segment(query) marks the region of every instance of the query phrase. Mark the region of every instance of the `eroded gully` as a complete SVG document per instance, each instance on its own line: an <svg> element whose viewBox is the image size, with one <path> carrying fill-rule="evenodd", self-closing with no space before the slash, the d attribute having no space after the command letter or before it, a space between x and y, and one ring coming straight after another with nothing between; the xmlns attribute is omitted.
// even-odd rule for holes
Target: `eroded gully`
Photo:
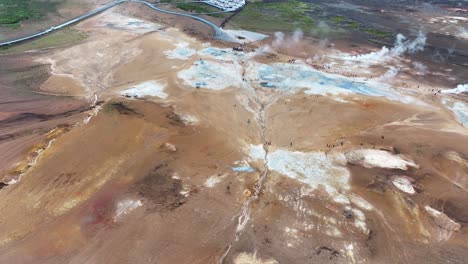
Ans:
<svg viewBox="0 0 468 264"><path fill-rule="evenodd" d="M237 219L237 225L234 236L234 241L230 243L224 253L218 260L218 264L223 264L225 259L228 255L234 243L238 241L243 231L247 225L251 217L251 205L259 199L260 194L264 187L264 185L269 176L269 171L267 162L269 150L268 145L268 141L266 137L267 126L266 125L265 111L275 100L267 95L259 94L259 91L251 87L247 81L244 81L244 84L248 90L253 92L253 96L248 99L254 100L255 106L254 113L255 119L259 126L260 140L261 140L264 152L264 156L262 160L261 173L253 192L243 204Z"/></svg>

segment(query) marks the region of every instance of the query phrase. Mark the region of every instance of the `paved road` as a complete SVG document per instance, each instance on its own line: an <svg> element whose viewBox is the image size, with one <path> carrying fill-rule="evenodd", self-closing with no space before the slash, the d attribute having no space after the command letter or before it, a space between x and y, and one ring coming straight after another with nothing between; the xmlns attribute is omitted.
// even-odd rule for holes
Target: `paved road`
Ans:
<svg viewBox="0 0 468 264"><path fill-rule="evenodd" d="M208 20L192 14L182 13L179 12L162 9L153 4L150 3L143 0L127 0L133 2L138 2L144 4L152 9L163 13L176 15L188 17L199 21L208 25L213 28L214 32L214 37L223 40L227 40L230 38L224 33L225 32L221 29L215 24Z"/></svg>
<svg viewBox="0 0 468 264"><path fill-rule="evenodd" d="M160 8L155 5L143 0L117 0L97 9L61 24L35 34L5 42L0 43L0 47L12 45L17 44L22 42L40 37L68 26L77 23L97 14L121 4L125 2L135 2L143 4L154 10L164 13L181 16L188 17L204 23L213 28L214 32L214 37L223 40L229 41L229 36L221 29L215 24L208 20L193 14L182 13L163 9ZM218 13L227 13L233 11L224 11Z"/></svg>

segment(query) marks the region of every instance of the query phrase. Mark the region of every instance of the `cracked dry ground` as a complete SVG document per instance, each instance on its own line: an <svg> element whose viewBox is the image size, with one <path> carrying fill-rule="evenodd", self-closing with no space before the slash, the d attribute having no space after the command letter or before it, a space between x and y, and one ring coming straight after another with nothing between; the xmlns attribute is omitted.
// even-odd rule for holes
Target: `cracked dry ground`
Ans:
<svg viewBox="0 0 468 264"><path fill-rule="evenodd" d="M2 91L12 104L2 103L1 149L3 184L0 193L0 263L264 263L464 263L467 258L465 225L468 221L467 198L468 144L467 135L454 128L457 124L448 112L371 97L357 96L347 98L347 104L326 96L277 93L271 90L253 87L245 81L244 86L219 90L197 89L186 84L178 78L177 72L197 63L198 57L182 60L168 59L164 53L179 42L188 42L198 50L204 45L173 29L136 36L127 32L93 27L101 15L79 26L81 30L90 29L91 38L75 46L24 55L13 54L2 57ZM418 165L402 168L380 168L346 160L355 149L382 150L391 157L404 156ZM134 99L119 95L119 90L149 80L157 80L166 83L167 98ZM415 194L403 193L391 181L396 177L411 178ZM287 177L278 167L284 161L283 170L310 171L323 182L317 182L299 173L294 177ZM255 60L271 62L271 55L261 55ZM247 170L233 170L242 165L248 166ZM11 79L12 71L22 78ZM286 61L280 53L274 59ZM47 95L31 92L47 91Z"/></svg>

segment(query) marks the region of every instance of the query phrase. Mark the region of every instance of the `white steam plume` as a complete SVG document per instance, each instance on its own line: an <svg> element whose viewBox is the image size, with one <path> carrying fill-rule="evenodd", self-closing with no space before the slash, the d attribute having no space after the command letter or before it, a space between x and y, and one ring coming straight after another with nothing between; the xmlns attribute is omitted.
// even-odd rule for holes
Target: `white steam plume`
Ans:
<svg viewBox="0 0 468 264"><path fill-rule="evenodd" d="M393 78L399 73L400 69L396 67L392 66L383 74L383 75L378 78L379 81L383 81L388 80Z"/></svg>
<svg viewBox="0 0 468 264"><path fill-rule="evenodd" d="M275 35L275 39L272 44L273 48L278 49L287 48L291 48L295 46L301 42L303 38L304 34L301 30L295 30L291 37L286 37L284 33L282 32L277 32L273 35Z"/></svg>
<svg viewBox="0 0 468 264"><path fill-rule="evenodd" d="M380 51L354 56L346 57L345 60L355 61L359 61L369 63L379 63L387 61L400 56L406 53L415 53L423 50L426 42L426 37L421 31L415 40L410 40L401 34L397 35L394 47L390 49L384 46Z"/></svg>
<svg viewBox="0 0 468 264"><path fill-rule="evenodd" d="M292 41L295 43L296 43L300 42L303 38L304 35L302 31L300 30L295 30L292 37Z"/></svg>
<svg viewBox="0 0 468 264"><path fill-rule="evenodd" d="M428 68L423 64L419 62L412 62L412 64L414 68L418 73L419 74L425 74L427 72Z"/></svg>
<svg viewBox="0 0 468 264"><path fill-rule="evenodd" d="M468 93L468 84L460 84L455 88L441 91L443 92L441 93L454 94Z"/></svg>
<svg viewBox="0 0 468 264"><path fill-rule="evenodd" d="M275 39L272 44L274 48L278 48L282 46L283 45L285 36L283 32L275 32L274 35L275 35Z"/></svg>

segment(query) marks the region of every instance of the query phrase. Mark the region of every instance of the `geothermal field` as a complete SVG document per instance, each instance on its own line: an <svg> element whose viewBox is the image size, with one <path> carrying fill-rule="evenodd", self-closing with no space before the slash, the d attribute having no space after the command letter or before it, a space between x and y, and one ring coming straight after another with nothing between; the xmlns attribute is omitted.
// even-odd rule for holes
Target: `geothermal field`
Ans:
<svg viewBox="0 0 468 264"><path fill-rule="evenodd" d="M212 1L208 3L169 3L174 1L126 1L63 28L53 27L114 1L26 1L0 0L0 43L11 41L51 28L43 36L0 47L0 263L19 264L147 263L164 264L301 264L344 263L359 264L468 263L468 9L466 1L234 1ZM33 13L7 25L13 9L22 6ZM160 8L173 13L164 13L149 6Z"/></svg>

